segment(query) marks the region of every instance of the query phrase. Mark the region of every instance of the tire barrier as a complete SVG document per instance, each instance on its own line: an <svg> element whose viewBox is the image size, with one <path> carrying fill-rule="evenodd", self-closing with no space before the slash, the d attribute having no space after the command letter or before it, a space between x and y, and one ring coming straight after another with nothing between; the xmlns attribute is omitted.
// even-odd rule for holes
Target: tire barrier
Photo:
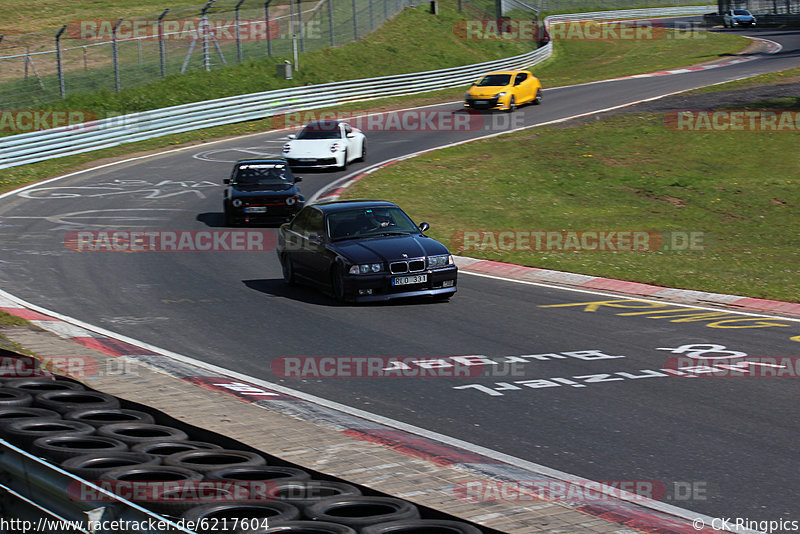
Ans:
<svg viewBox="0 0 800 534"><path fill-rule="evenodd" d="M6 381L2 386L6 387L24 390L29 392L33 395L44 392L52 391L71 390L77 391L86 389L82 384L69 380L46 377L34 377L30 378L19 378Z"/></svg>
<svg viewBox="0 0 800 534"><path fill-rule="evenodd" d="M31 394L25 391L6 387L0 387L0 407L15 407L32 406L34 398Z"/></svg>
<svg viewBox="0 0 800 534"><path fill-rule="evenodd" d="M210 480L221 480L225 481L249 483L254 482L267 482L274 483L288 481L297 481L310 480L312 475L301 469L290 467L265 465L267 466L240 466L217 469L206 473L206 478Z"/></svg>
<svg viewBox="0 0 800 534"><path fill-rule="evenodd" d="M0 410L0 428L17 421L33 419L53 419L58 420L62 419L61 414L52 410L42 408L26 407L2 407Z"/></svg>
<svg viewBox="0 0 800 534"><path fill-rule="evenodd" d="M181 430L169 426L146 423L117 423L101 426L97 430L97 434L103 436L115 438L126 443L130 446L141 443L156 441L181 441L188 440L188 435Z"/></svg>
<svg viewBox="0 0 800 534"><path fill-rule="evenodd" d="M284 533L305 534L472 534L497 531L480 529L468 523L451 520L441 512L422 518L418 507L409 502L367 490L367 496L360 487L290 465L284 461L237 445L234 440L184 424L161 413L126 401L124 408L118 398L89 389L65 377L37 377L8 380L0 388L0 437L50 461L76 476L167 518L192 521L198 533L225 532L240 534ZM86 502L105 501L111 497L76 481L74 497Z"/></svg>
<svg viewBox="0 0 800 534"><path fill-rule="evenodd" d="M425 519L413 519L383 523L367 526L360 530L361 534L474 534L481 534L481 530L467 523L458 521Z"/></svg>
<svg viewBox="0 0 800 534"><path fill-rule="evenodd" d="M37 438L31 445L31 452L55 462L59 463L71 457L87 454L93 454L128 451L128 447L125 443L115 439L101 436L91 435L84 436L67 435Z"/></svg>
<svg viewBox="0 0 800 534"><path fill-rule="evenodd" d="M161 464L161 458L141 452L107 452L109 453L86 454L69 458L61 462L60 466L67 471L86 480L97 480L105 473L112 470L127 467L152 466Z"/></svg>
<svg viewBox="0 0 800 534"><path fill-rule="evenodd" d="M218 450L223 448L220 446L209 442L186 440L181 441L156 441L140 443L131 447L131 451L143 452L161 457L166 457L180 452L184 452L192 450Z"/></svg>
<svg viewBox="0 0 800 534"><path fill-rule="evenodd" d="M182 519L196 526L195 531L199 534L204 534L208 532L237 532L243 524L247 524L247 530L253 527L266 526L271 523L295 520L300 517L300 511L295 507L287 503L275 501L270 503L256 504L213 504L203 505L191 508L181 515Z"/></svg>
<svg viewBox="0 0 800 534"><path fill-rule="evenodd" d="M361 490L355 486L342 482L313 479L302 481L279 481L266 491L266 498L270 500L277 500L289 503L302 510L324 499L334 497L355 497L363 495Z"/></svg>
<svg viewBox="0 0 800 534"><path fill-rule="evenodd" d="M299 521L274 522L274 526L241 530L237 531L236 534L358 534L358 532L352 528L342 524L318 521L301 520ZM428 534L421 532L417 534Z"/></svg>
<svg viewBox="0 0 800 534"><path fill-rule="evenodd" d="M17 421L5 426L0 429L0 434L3 438L16 445L26 449L38 438L53 436L62 436L66 435L75 436L81 436L95 434L95 427L81 422L73 421L46 419L27 420Z"/></svg>
<svg viewBox="0 0 800 534"><path fill-rule="evenodd" d="M84 409L73 410L63 414L64 419L81 421L97 427L110 424L123 423L155 423L154 417L147 413L139 410L135 410L118 408L94 409Z"/></svg>
<svg viewBox="0 0 800 534"><path fill-rule="evenodd" d="M307 507L303 512L308 519L340 523L358 529L374 524L420 518L419 511L416 506L407 501L391 497L359 496L351 496L347 497L335 497L323 499L318 502Z"/></svg>
<svg viewBox="0 0 800 534"><path fill-rule="evenodd" d="M91 390L79 391L65 390L67 391L53 391L37 394L34 400L34 404L39 407L51 409L63 414L70 411L78 409L106 409L111 408L115 409L120 407L119 400L113 396Z"/></svg>
<svg viewBox="0 0 800 534"><path fill-rule="evenodd" d="M168 456L163 459L164 465L178 466L183 467L204 473L221 468L236 466L251 466L266 465L266 459L262 456L256 453L241 450L223 449L215 450L192 450L173 454Z"/></svg>

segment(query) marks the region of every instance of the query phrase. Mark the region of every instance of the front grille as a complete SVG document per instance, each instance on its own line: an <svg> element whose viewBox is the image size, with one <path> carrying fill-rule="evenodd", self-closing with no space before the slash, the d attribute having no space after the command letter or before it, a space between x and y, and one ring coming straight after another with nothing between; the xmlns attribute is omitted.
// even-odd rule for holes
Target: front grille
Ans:
<svg viewBox="0 0 800 534"><path fill-rule="evenodd" d="M406 261L390 262L390 272L393 274L400 274L410 272L417 272L425 270L425 260L423 258Z"/></svg>
<svg viewBox="0 0 800 534"><path fill-rule="evenodd" d="M390 272L393 274L397 274L404 273L408 272L408 262L402 261L404 262L394 262L390 264Z"/></svg>

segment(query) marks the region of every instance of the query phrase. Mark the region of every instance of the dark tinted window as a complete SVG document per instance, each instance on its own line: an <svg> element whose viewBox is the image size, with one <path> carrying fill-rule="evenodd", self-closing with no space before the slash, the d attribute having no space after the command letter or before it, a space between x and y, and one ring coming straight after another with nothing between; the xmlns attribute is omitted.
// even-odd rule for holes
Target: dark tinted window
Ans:
<svg viewBox="0 0 800 534"><path fill-rule="evenodd" d="M485 76L477 82L476 86L507 86L510 82L511 78L511 74L495 74Z"/></svg>
<svg viewBox="0 0 800 534"><path fill-rule="evenodd" d="M319 211L313 208L310 212L304 233L304 235L308 236L313 233L319 236L323 236L323 214Z"/></svg>
<svg viewBox="0 0 800 534"><path fill-rule="evenodd" d="M297 139L313 140L324 139L337 139L341 138L339 123L335 122L316 122L307 124L297 135Z"/></svg>
<svg viewBox="0 0 800 534"><path fill-rule="evenodd" d="M291 225L291 229L299 233L303 233L307 225L312 208L304 208L293 218Z"/></svg>
<svg viewBox="0 0 800 534"><path fill-rule="evenodd" d="M399 207L366 207L332 213L327 216L328 233L332 239L340 239L356 237L364 237L387 234L417 233L419 231L413 222Z"/></svg>
<svg viewBox="0 0 800 534"><path fill-rule="evenodd" d="M285 184L293 182L293 177L289 168L283 163L268 163L246 163L238 165L234 170L232 176L232 182L241 185L258 185Z"/></svg>

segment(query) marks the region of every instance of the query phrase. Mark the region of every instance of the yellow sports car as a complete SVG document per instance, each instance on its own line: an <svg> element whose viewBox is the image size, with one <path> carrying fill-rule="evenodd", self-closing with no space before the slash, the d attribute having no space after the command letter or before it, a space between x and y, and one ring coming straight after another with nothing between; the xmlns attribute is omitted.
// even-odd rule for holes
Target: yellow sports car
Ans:
<svg viewBox="0 0 800 534"><path fill-rule="evenodd" d="M465 107L475 109L500 109L512 112L517 106L531 102L538 105L542 98L542 87L540 81L531 72L522 70L489 72L469 88L465 95Z"/></svg>

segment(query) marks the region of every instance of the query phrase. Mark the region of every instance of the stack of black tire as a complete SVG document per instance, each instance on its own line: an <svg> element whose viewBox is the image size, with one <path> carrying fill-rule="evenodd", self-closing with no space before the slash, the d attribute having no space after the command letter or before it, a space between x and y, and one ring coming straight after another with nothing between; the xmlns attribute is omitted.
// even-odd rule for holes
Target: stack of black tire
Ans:
<svg viewBox="0 0 800 534"><path fill-rule="evenodd" d="M483 529L422 507L317 473L307 471L244 446L239 447L228 438L214 440L218 435L181 424L159 412L137 405L137 409L123 406L116 397L88 389L79 383L63 377L36 377L0 381L0 438L53 463L79 477L166 517L190 526L197 532L339 534L497 534L495 530ZM109 500L107 495L78 483L72 496L82 501Z"/></svg>

